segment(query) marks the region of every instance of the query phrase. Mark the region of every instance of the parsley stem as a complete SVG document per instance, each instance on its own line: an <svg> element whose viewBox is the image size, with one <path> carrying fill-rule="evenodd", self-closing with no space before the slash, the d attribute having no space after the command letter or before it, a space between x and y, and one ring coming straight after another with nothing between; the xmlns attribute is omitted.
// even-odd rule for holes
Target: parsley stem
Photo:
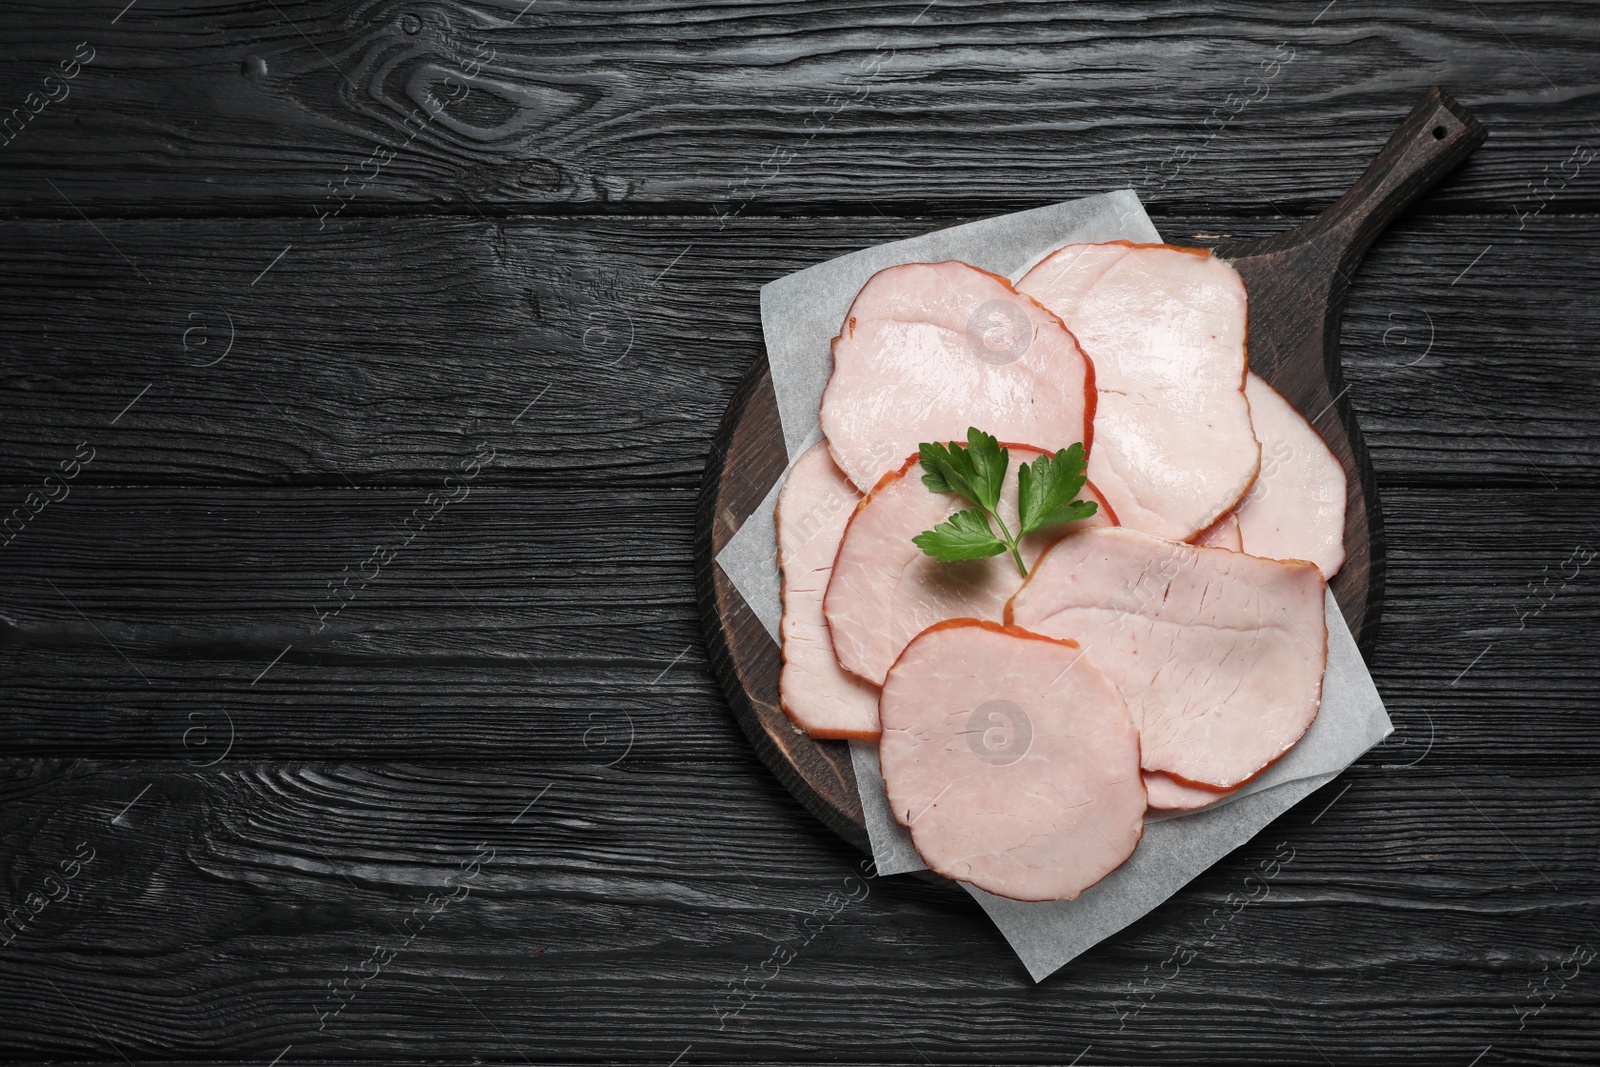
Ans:
<svg viewBox="0 0 1600 1067"><path fill-rule="evenodd" d="M1028 574L1019 550L1019 540L1013 537L1003 520L997 512L990 512L1001 532L1002 538L1008 547L1022 577L1026 578Z"/></svg>

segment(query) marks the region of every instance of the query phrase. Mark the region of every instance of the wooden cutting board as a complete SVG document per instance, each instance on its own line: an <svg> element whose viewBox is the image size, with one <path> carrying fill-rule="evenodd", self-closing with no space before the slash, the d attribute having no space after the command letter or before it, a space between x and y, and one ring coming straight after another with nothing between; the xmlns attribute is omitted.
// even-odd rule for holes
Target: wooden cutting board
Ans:
<svg viewBox="0 0 1600 1067"><path fill-rule="evenodd" d="M1345 540L1348 561L1330 584L1357 643L1367 652L1375 639L1382 607L1383 539L1374 475L1343 385L1338 345L1342 312L1351 277L1378 234L1410 204L1466 158L1487 137L1483 126L1436 86L1429 89L1348 193L1307 224L1264 240L1225 242L1214 249L1243 275L1250 296L1249 362L1253 368L1305 413L1345 465L1349 484ZM735 392L711 446L696 518L697 590L710 659L734 713L761 757L797 798L846 839L870 852L847 743L813 740L793 726L778 705L779 649L714 559L788 466L768 363L758 357Z"/></svg>

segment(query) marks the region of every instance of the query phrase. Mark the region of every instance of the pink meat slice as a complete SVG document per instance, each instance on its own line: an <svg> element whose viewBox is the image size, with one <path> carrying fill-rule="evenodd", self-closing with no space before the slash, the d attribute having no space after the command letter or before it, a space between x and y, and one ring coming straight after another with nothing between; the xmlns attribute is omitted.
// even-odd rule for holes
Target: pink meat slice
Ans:
<svg viewBox="0 0 1600 1067"><path fill-rule="evenodd" d="M998 277L958 261L898 265L875 274L858 294L833 345L833 370L822 399L820 420L835 461L864 493L924 441L964 440L969 427L976 426L1002 440L1027 441L1054 451L1082 441L1088 449L1093 428L1093 368L1059 319Z"/></svg>
<svg viewBox="0 0 1600 1067"><path fill-rule="evenodd" d="M1236 511L1230 511L1193 539L1194 544L1206 547L1216 547L1236 551L1243 551L1243 547L1238 516Z"/></svg>
<svg viewBox="0 0 1600 1067"><path fill-rule="evenodd" d="M1327 579L1337 574L1345 559L1344 537L1347 488L1345 467L1296 408L1263 379L1251 372L1245 385L1253 423L1262 447L1261 474L1237 509L1243 552L1276 559L1298 559L1313 562Z"/></svg>
<svg viewBox="0 0 1600 1067"><path fill-rule="evenodd" d="M1089 291L1114 264L1127 255L1134 246L1131 242L1117 242L1069 245L1057 250L1038 262L1017 285L1018 289L1027 293L1047 308L1076 309Z"/></svg>
<svg viewBox="0 0 1600 1067"><path fill-rule="evenodd" d="M1165 773L1145 771L1142 775L1148 796L1148 806L1153 809L1170 810L1190 810L1211 804L1232 794L1233 790L1219 791L1185 784Z"/></svg>
<svg viewBox="0 0 1600 1067"><path fill-rule="evenodd" d="M890 672L880 701L883 727L879 753L891 808L931 870L994 894L1029 901L1073 899L1127 860L1141 837L1147 796L1139 772L1139 738L1121 695L1075 645L988 622L957 620L930 627L909 644Z"/></svg>
<svg viewBox="0 0 1600 1067"><path fill-rule="evenodd" d="M932 624L956 617L1001 620L1006 603L1023 583L1010 554L946 564L924 554L911 539L971 505L955 495L931 492L923 483L921 465L913 455L900 470L884 477L851 518L838 551L823 605L838 661L848 672L880 685L890 666L912 638ZM1089 519L1040 531L1023 538L1020 548L1029 566L1047 546L1079 526L1112 524L1115 518L1103 506ZM1013 445L999 512L1010 530L1018 529L1016 466L1039 457L1039 450ZM1081 498L1098 500L1093 486L1086 486Z"/></svg>
<svg viewBox="0 0 1600 1067"><path fill-rule="evenodd" d="M837 551L850 518L862 496L832 461L825 443L820 441L795 461L779 494L775 513L783 609L780 630L783 663L779 678L780 705L793 722L813 737L871 739L878 737L878 687L844 671L837 662L823 611L823 600Z"/></svg>
<svg viewBox="0 0 1600 1067"><path fill-rule="evenodd" d="M1044 554L1008 607L1007 621L1039 633L1080 642L1088 656L1122 691L1141 733L1144 770L1164 772L1188 785L1230 790L1253 777L1294 745L1317 716L1327 652L1323 579L1315 566L1168 541L1126 528L1084 529L1059 540Z"/></svg>
<svg viewBox="0 0 1600 1067"><path fill-rule="evenodd" d="M1122 525L1179 541L1190 539L1235 505L1256 477L1260 454L1243 389L1246 368L1247 302L1243 281L1232 267L1204 250L1121 242L1101 246L1069 245L1041 261L1017 285L1062 318L1093 363L1098 394L1089 475L1111 503Z"/></svg>

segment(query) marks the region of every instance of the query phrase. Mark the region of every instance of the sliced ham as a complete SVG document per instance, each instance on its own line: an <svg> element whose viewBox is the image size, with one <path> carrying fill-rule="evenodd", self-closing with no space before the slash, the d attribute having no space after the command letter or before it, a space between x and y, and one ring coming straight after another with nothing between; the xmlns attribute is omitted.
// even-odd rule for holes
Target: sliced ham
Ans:
<svg viewBox="0 0 1600 1067"><path fill-rule="evenodd" d="M1014 289L1003 279L958 261L898 265L875 274L858 294L833 345L833 370L823 396L820 419L835 461L864 493L924 441L962 440L974 425L1002 440L1027 441L1054 451L1081 441L1089 449L1095 393L1092 367L1059 319Z"/></svg>
<svg viewBox="0 0 1600 1067"><path fill-rule="evenodd" d="M1234 506L1255 479L1260 455L1243 389L1246 367L1247 301L1243 281L1232 267L1204 250L1121 242L1105 245L1070 245L1056 251L1029 271L1016 287L1059 315L1093 362L1098 396L1088 474L1114 507L1121 524L1178 541L1190 539Z"/></svg>
<svg viewBox="0 0 1600 1067"><path fill-rule="evenodd" d="M847 670L870 682L881 684L891 664L914 636L933 624L956 616L1000 621L1006 603L1023 583L1010 554L944 564L924 554L911 539L972 505L955 495L931 492L922 482L922 466L914 455L897 471L885 476L850 519L832 569L824 607L838 661ZM1036 449L1013 445L998 512L1012 531L1018 529L1016 467L1041 455ZM1103 506L1089 519L1040 531L1023 538L1020 549L1029 566L1048 545L1079 526L1112 524L1112 514ZM1098 500L1093 486L1086 485L1081 498Z"/></svg>
<svg viewBox="0 0 1600 1067"><path fill-rule="evenodd" d="M1233 551L1243 551L1243 546L1238 515L1235 511L1230 511L1193 539L1193 543L1200 546L1223 548Z"/></svg>
<svg viewBox="0 0 1600 1067"><path fill-rule="evenodd" d="M783 609L781 627L783 663L779 679L780 705L795 723L813 737L870 739L878 737L878 688L843 670L835 657L823 611L823 597L844 529L862 496L832 461L825 443L818 443L795 461L779 494L775 513Z"/></svg>
<svg viewBox="0 0 1600 1067"><path fill-rule="evenodd" d="M879 753L891 808L931 870L995 894L1023 901L1073 899L1129 858L1141 837L1147 796L1139 772L1139 737L1120 694L1074 645L988 622L956 620L930 627L911 642L890 671L881 699L883 730Z"/></svg>
<svg viewBox="0 0 1600 1067"><path fill-rule="evenodd" d="M1263 379L1251 372L1245 386L1255 432L1262 445L1261 474L1237 510L1243 552L1276 559L1299 559L1314 563L1328 579L1338 572L1345 559L1344 537L1347 484L1344 466L1314 429L1294 406Z"/></svg>
<svg viewBox="0 0 1600 1067"><path fill-rule="evenodd" d="M1007 621L1033 631L1079 642L1094 664L1120 688L1140 729L1144 770L1162 772L1190 785L1229 790L1250 779L1292 747L1317 715L1327 651L1323 580L1316 566L1167 541L1123 527L1080 530L1056 542L1041 558L1007 609Z"/></svg>
<svg viewBox="0 0 1600 1067"><path fill-rule="evenodd" d="M1233 790L1219 791L1186 784L1164 773L1145 771L1142 776L1148 796L1148 806L1153 809L1170 810L1190 810L1211 804L1232 794Z"/></svg>
<svg viewBox="0 0 1600 1067"><path fill-rule="evenodd" d="M1118 241L1106 243L1069 245L1057 250L1039 261L1017 284L1018 290L1026 292L1048 308L1076 309L1082 300L1105 273L1133 247L1130 242Z"/></svg>

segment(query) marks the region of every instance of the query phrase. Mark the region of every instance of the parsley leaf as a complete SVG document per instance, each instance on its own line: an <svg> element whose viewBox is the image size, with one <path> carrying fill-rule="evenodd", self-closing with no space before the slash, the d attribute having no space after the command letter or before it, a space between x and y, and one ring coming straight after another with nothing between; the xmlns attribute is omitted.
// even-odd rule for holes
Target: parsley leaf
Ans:
<svg viewBox="0 0 1600 1067"><path fill-rule="evenodd" d="M995 438L973 427L968 428L968 445L965 452L975 474L974 488L981 494L977 503L991 513L996 511L1009 464L1009 450L1000 446Z"/></svg>
<svg viewBox="0 0 1600 1067"><path fill-rule="evenodd" d="M1001 447L995 437L969 426L967 444L923 443L918 447L923 483L931 492L957 494L976 507L955 513L945 522L911 539L924 553L944 562L991 557L1009 550L1022 577L1028 576L1020 551L1020 538L1033 531L1090 517L1099 509L1095 502L1075 499L1086 483L1086 453L1081 443L1018 466L1019 531L1014 537L997 510L1009 463L1009 449ZM1000 531L997 537L990 523L991 518Z"/></svg>
<svg viewBox="0 0 1600 1067"><path fill-rule="evenodd" d="M945 563L994 556L1006 552L1008 545L994 535L989 524L987 515L982 509L974 508L955 513L947 521L917 535L911 540L925 553Z"/></svg>
<svg viewBox="0 0 1600 1067"><path fill-rule="evenodd" d="M1051 456L1041 456L1031 464L1021 463L1018 470L1020 536L1052 526L1084 519L1096 513L1098 506L1094 501L1081 501L1076 499L1085 484L1086 461L1082 444L1078 443Z"/></svg>
<svg viewBox="0 0 1600 1067"><path fill-rule="evenodd" d="M993 436L972 427L968 431L968 445L935 443L923 443L919 447L924 483L931 491L943 493L954 492L991 514L996 510L1009 462L1009 450L1001 447Z"/></svg>
<svg viewBox="0 0 1600 1067"><path fill-rule="evenodd" d="M919 447L919 461L923 471L922 480L925 486L935 493L957 493L976 504L976 493L958 470L957 462L952 453L952 448L940 443L922 443ZM960 451L962 446L956 445L953 450Z"/></svg>

